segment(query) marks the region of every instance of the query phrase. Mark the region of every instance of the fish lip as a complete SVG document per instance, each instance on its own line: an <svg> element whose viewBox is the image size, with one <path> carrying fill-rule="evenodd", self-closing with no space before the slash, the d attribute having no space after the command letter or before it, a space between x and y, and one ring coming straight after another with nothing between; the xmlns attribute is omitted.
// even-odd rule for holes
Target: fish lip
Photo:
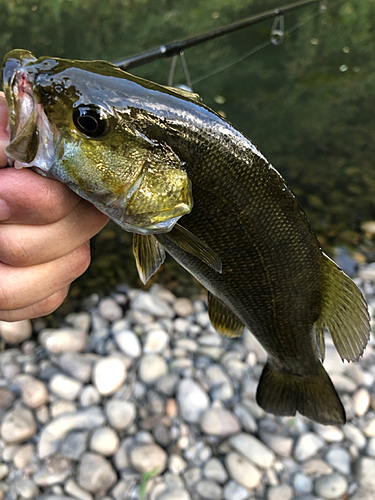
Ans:
<svg viewBox="0 0 375 500"><path fill-rule="evenodd" d="M41 104L37 100L34 93L34 76L31 64L38 60L30 52L21 50L14 50L5 57L3 71L3 84L9 112L10 143L5 150L8 157L8 164L14 164L15 168L34 167L45 173L51 168L55 156L57 143L56 138L61 134L51 126ZM24 139L21 151L19 144L20 138Z"/></svg>

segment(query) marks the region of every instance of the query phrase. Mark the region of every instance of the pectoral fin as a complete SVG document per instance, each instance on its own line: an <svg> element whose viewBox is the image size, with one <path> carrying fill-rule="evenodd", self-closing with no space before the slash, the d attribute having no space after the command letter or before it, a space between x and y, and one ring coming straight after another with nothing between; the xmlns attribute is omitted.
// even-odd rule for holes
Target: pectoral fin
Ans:
<svg viewBox="0 0 375 500"><path fill-rule="evenodd" d="M158 241L151 235L147 235L133 234L133 251L139 276L144 285L148 280L159 268L165 260L165 251Z"/></svg>
<svg viewBox="0 0 375 500"><path fill-rule="evenodd" d="M366 303L360 291L353 281L330 259L324 254L322 266L322 308L320 316L314 325L317 339L318 337L321 351L324 344L323 333L324 326L327 326L335 346L341 358L350 361L356 360L362 355L370 337L370 329L369 316Z"/></svg>
<svg viewBox="0 0 375 500"><path fill-rule="evenodd" d="M205 243L202 240L182 226L176 224L172 230L164 235L185 251L196 257L216 271L220 273L222 272L222 265L220 257Z"/></svg>
<svg viewBox="0 0 375 500"><path fill-rule="evenodd" d="M220 300L208 291L208 312L211 323L218 333L230 337L238 337L243 333L245 326L231 310Z"/></svg>

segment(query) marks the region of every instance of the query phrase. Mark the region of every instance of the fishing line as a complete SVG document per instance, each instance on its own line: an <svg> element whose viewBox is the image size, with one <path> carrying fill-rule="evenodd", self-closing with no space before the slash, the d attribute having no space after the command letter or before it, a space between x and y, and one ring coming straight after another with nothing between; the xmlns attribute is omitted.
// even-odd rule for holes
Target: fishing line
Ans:
<svg viewBox="0 0 375 500"><path fill-rule="evenodd" d="M271 31L271 38L255 47L230 63L221 66L212 72L205 75L196 79L192 79L192 85L194 85L228 69L229 69L249 57L262 50L270 45L279 45L282 43L275 43L272 38L272 30L277 29L277 24L276 27L274 21L273 27ZM319 6L318 12L314 14L304 21L297 23L285 32L283 30L283 38L296 30L300 28L320 15L324 14L327 10L327 0L322 0ZM332 3L331 6L334 7L343 2L343 0L339 0L339 1ZM284 24L280 24L278 25L284 27Z"/></svg>

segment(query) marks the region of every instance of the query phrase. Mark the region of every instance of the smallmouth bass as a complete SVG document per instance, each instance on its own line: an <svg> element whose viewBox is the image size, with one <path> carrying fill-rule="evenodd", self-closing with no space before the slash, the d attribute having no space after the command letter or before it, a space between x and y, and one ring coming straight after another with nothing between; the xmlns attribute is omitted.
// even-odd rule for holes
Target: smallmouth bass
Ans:
<svg viewBox="0 0 375 500"><path fill-rule="evenodd" d="M256 336L269 355L258 385L257 400L262 408L277 415L294 415L297 411L322 424L345 424L345 411L329 377L320 361L324 359L324 329L326 325L342 359L352 361L362 355L369 338L370 327L366 304L359 289L322 251L304 213L284 180L252 143L230 124L189 93L155 84L129 74L108 63L99 61L87 62L45 57L37 59L28 51L14 50L4 58L3 84L9 109L11 141L6 151L17 167L30 167L45 176L60 180L107 215L124 229L134 233L133 248L139 274L143 282L156 272L168 252L207 288L209 318L219 333L233 337L241 335L245 326Z"/></svg>

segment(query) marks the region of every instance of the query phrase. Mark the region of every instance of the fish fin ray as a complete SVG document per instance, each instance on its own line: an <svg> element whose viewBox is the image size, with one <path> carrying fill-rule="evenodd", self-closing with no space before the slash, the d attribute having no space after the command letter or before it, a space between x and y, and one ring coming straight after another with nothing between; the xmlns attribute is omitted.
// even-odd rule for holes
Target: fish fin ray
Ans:
<svg viewBox="0 0 375 500"><path fill-rule="evenodd" d="M370 324L368 311L366 302L360 290L355 284L328 256L324 255L322 267L323 271L322 298L322 308L320 316L314 326L318 336L323 336L323 332L324 326L327 326L337 351L343 360L351 361L355 361L362 355L367 344L370 338Z"/></svg>
<svg viewBox="0 0 375 500"><path fill-rule="evenodd" d="M325 358L325 346L324 329L324 325L315 325L314 328L315 337L318 349L319 359L323 362Z"/></svg>
<svg viewBox="0 0 375 500"><path fill-rule="evenodd" d="M245 326L231 310L220 300L208 291L208 312L211 323L219 334L229 337L238 337L243 333Z"/></svg>
<svg viewBox="0 0 375 500"><path fill-rule="evenodd" d="M139 276L144 285L152 275L154 275L163 263L166 255L164 249L153 235L142 235L135 233L133 236L133 251Z"/></svg>
<svg viewBox="0 0 375 500"><path fill-rule="evenodd" d="M194 101L200 103L202 103L202 99L199 94L189 90L179 88L179 87L164 86L164 87L173 92L178 94L182 97L186 98L189 100Z"/></svg>
<svg viewBox="0 0 375 500"><path fill-rule="evenodd" d="M220 257L204 242L194 234L179 224L175 224L172 230L164 235L185 251L196 257L216 271L220 273L222 272L222 263Z"/></svg>
<svg viewBox="0 0 375 500"><path fill-rule="evenodd" d="M304 377L288 372L280 370L269 362L267 362L263 370L258 386L256 398L258 403L265 411L281 416L294 416L297 410L305 416L319 423L326 425L344 425L346 420L345 411L337 393L327 373L319 361L317 373L316 376Z"/></svg>

